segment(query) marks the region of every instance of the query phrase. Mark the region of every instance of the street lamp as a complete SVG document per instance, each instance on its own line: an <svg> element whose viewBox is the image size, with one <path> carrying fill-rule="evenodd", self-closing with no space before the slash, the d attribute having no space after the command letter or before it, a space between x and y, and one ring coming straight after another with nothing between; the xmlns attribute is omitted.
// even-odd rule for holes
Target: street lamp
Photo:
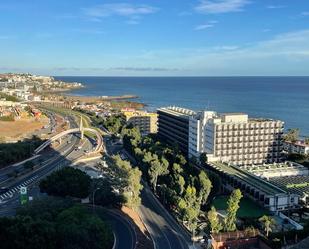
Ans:
<svg viewBox="0 0 309 249"><path fill-rule="evenodd" d="M93 213L94 211L94 200L96 191L100 189L98 186L93 192L92 197L92 201Z"/></svg>

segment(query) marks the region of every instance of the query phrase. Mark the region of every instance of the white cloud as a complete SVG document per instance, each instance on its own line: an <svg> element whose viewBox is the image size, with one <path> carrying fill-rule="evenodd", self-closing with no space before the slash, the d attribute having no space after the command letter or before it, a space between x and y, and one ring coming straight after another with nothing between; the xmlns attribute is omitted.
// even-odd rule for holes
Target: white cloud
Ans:
<svg viewBox="0 0 309 249"><path fill-rule="evenodd" d="M266 8L271 9L280 9L288 7L284 5L269 5L267 6L266 7Z"/></svg>
<svg viewBox="0 0 309 249"><path fill-rule="evenodd" d="M199 25L195 27L195 30L202 30L214 27L214 25L212 24L201 24L203 25Z"/></svg>
<svg viewBox="0 0 309 249"><path fill-rule="evenodd" d="M174 49L166 50L156 50L146 52L152 56L140 57L130 57L125 60L129 62L136 61L146 65L151 64L159 67L174 68L184 68L177 74L204 75L308 75L308 70L306 66L309 62L309 30L309 29L280 34L275 36L271 39L244 45L231 44L211 47Z"/></svg>
<svg viewBox="0 0 309 249"><path fill-rule="evenodd" d="M213 14L218 13L223 13L234 12L243 11L243 7L251 2L247 0L200 0L200 2L198 6L196 6L195 10L201 13L209 13Z"/></svg>
<svg viewBox="0 0 309 249"><path fill-rule="evenodd" d="M214 27L217 22L218 24L218 21L214 20L210 20L212 21L208 21L206 24L202 24L195 27L194 30L199 31L199 30L203 30Z"/></svg>
<svg viewBox="0 0 309 249"><path fill-rule="evenodd" d="M158 11L158 8L147 5L143 5L124 3L115 3L113 4L103 4L83 9L84 12L87 16L92 17L100 18L112 16L114 15L127 17L145 15L154 13Z"/></svg>

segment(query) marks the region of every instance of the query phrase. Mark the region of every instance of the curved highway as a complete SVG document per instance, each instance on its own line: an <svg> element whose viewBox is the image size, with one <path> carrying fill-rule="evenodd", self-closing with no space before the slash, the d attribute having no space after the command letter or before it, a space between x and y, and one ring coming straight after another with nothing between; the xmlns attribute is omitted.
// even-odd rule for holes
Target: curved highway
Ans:
<svg viewBox="0 0 309 249"><path fill-rule="evenodd" d="M192 244L190 238L186 233L176 222L159 202L148 187L144 185L144 188L141 193L141 197L142 201L141 205L139 209L139 213L147 228L153 240L155 249L189 249L189 244Z"/></svg>
<svg viewBox="0 0 309 249"><path fill-rule="evenodd" d="M134 225L132 224L130 220L123 215L121 214L117 211L100 207L101 206L96 206L95 209L95 213L112 227L115 241L113 249L135 249L137 244L137 236Z"/></svg>

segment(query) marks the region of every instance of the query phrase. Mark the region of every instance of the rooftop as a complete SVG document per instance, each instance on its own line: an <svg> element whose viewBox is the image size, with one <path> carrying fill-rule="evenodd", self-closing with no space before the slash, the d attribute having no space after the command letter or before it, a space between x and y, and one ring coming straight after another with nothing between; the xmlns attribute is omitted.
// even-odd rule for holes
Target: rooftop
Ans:
<svg viewBox="0 0 309 249"><path fill-rule="evenodd" d="M304 142L306 141L299 140L295 142L287 141L284 142L290 144L291 144L303 147L309 147L309 143Z"/></svg>
<svg viewBox="0 0 309 249"><path fill-rule="evenodd" d="M305 169L307 168L300 164L293 162L287 161L283 163L265 164L266 165L248 166L241 167L241 169L246 170L246 171L255 173L269 171L283 170L300 169Z"/></svg>
<svg viewBox="0 0 309 249"><path fill-rule="evenodd" d="M247 183L247 184L252 186L257 189L258 189L268 195L286 194L286 191L265 180L258 177L244 170L239 167L219 162L215 162L210 165L217 170L222 172L228 175L233 176L238 178L242 181Z"/></svg>
<svg viewBox="0 0 309 249"><path fill-rule="evenodd" d="M187 117L191 116L196 115L196 112L192 110L184 108L174 106L171 106L167 107L159 108L158 111L166 112L167 113L177 116L183 117Z"/></svg>
<svg viewBox="0 0 309 249"><path fill-rule="evenodd" d="M307 194L309 195L309 176L289 176L287 177L283 177L269 179L271 180L269 181L278 186L291 193L300 195Z"/></svg>

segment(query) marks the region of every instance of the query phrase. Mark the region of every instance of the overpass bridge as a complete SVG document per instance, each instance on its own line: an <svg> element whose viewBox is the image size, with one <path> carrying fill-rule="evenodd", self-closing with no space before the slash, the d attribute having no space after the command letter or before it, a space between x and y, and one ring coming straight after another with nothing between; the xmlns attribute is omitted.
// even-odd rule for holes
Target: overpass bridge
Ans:
<svg viewBox="0 0 309 249"><path fill-rule="evenodd" d="M84 139L84 132L86 131L91 133L95 135L97 139L97 141L96 139L97 144L95 148L91 153L96 153L101 151L103 147L103 140L101 135L100 132L95 129L91 128L84 128L83 125L82 118L81 116L80 126L77 128L75 128L69 129L58 134L52 137L46 141L37 148L35 149L34 153L35 155L39 153L43 150L53 142L58 140L67 135L72 134L80 133L81 135L81 139Z"/></svg>

